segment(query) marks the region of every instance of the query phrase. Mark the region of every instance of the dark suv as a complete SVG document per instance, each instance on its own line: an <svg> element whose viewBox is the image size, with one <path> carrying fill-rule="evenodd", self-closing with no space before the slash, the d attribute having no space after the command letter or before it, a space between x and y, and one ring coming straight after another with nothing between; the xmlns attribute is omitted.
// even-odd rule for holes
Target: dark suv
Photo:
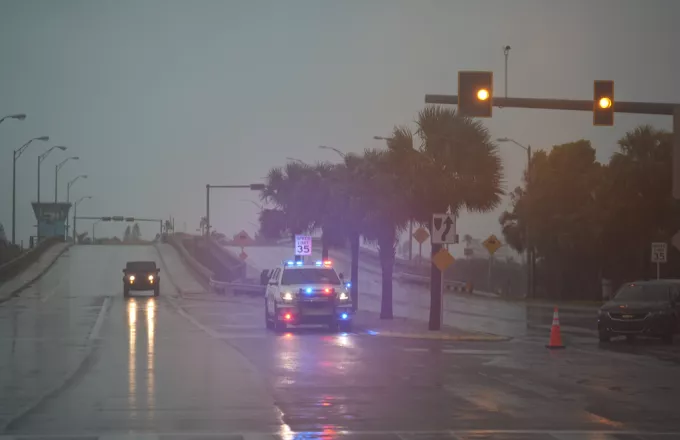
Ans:
<svg viewBox="0 0 680 440"><path fill-rule="evenodd" d="M666 343L672 343L674 334L679 330L678 324L680 315L680 280L651 280L649 281L637 281L625 284L619 289L614 298L602 306L598 312L598 328L600 341L604 342L617 335L625 335L629 340L638 335L661 337Z"/></svg>
<svg viewBox="0 0 680 440"><path fill-rule="evenodd" d="M131 290L136 291L146 291L153 290L155 296L159 295L160 280L159 275L160 270L154 261L132 261L127 263L125 269L123 269L124 277L123 276L124 287L123 292L125 297L128 297Z"/></svg>

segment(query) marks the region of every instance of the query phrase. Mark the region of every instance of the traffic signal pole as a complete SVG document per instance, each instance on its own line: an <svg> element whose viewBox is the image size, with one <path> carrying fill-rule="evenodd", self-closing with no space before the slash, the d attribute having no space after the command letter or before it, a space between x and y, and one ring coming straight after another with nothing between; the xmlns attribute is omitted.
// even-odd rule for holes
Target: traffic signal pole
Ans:
<svg viewBox="0 0 680 440"><path fill-rule="evenodd" d="M672 194L675 199L680 199L680 104L673 103L632 102L612 100L611 105L611 112L616 113L661 115L673 116L672 159ZM491 105L495 107L579 111L593 112L597 103L591 100L550 99L540 98L519 98L499 97L491 96ZM425 104L431 104L459 105L459 95L427 94L425 98ZM529 286L530 296L534 296L535 260L535 252L530 248L530 274L531 281ZM613 99L613 83L612 85L611 95ZM531 248L531 238L527 237ZM529 164L532 159L529 155ZM597 84L595 93L597 96Z"/></svg>

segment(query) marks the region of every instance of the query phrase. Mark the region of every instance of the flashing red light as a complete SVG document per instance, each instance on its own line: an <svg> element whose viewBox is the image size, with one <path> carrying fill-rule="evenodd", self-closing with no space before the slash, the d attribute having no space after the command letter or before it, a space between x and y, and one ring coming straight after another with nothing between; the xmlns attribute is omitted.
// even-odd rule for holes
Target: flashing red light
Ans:
<svg viewBox="0 0 680 440"><path fill-rule="evenodd" d="M289 313L288 313L284 315L284 320L287 320L288 321L292 319L292 315Z"/></svg>
<svg viewBox="0 0 680 440"><path fill-rule="evenodd" d="M331 266L331 262L332 261L328 260L323 262L324 266Z"/></svg>
<svg viewBox="0 0 680 440"><path fill-rule="evenodd" d="M329 288L325 288L324 291L326 293L331 293L331 289Z"/></svg>

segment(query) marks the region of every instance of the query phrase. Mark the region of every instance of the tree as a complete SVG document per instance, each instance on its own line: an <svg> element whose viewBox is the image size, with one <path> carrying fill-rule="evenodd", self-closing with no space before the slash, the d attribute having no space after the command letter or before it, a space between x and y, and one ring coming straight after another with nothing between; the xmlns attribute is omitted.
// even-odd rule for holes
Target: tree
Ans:
<svg viewBox="0 0 680 440"><path fill-rule="evenodd" d="M416 134L418 142L409 127L395 127L392 137L388 141L388 148L393 153L391 160L405 184L403 199L409 208L411 219L430 228L432 213L451 211L454 215L464 208L472 212L489 212L498 206L504 193L501 185L503 170L497 147L492 141L487 128L479 121L457 114L455 110L439 106L429 106L418 113ZM439 329L441 283L440 271L433 264L431 268L433 282L431 288L430 329ZM441 249L441 245L432 245L433 255Z"/></svg>
<svg viewBox="0 0 680 440"><path fill-rule="evenodd" d="M125 230L124 235L123 241L125 242L129 242L131 237L131 229L129 225L127 225Z"/></svg>
<svg viewBox="0 0 680 440"><path fill-rule="evenodd" d="M527 224L530 226L532 245L538 259L543 278L543 288L557 298L568 298L574 295L585 296L597 289L602 247L600 238L604 227L598 193L602 180L604 168L595 158L595 151L588 140L580 140L575 142L554 146L549 153L539 151L532 157L530 184L523 189L518 187L511 195L513 210L502 214L500 221L507 244L521 252L525 242L524 232Z"/></svg>
<svg viewBox="0 0 680 440"><path fill-rule="evenodd" d="M141 238L141 234L140 227L138 223L134 223L131 233L131 237L133 241L136 241L140 239Z"/></svg>
<svg viewBox="0 0 680 440"><path fill-rule="evenodd" d="M199 228L202 236L203 234L204 236L206 230L208 226L208 221L206 216L202 216L200 219L199 224Z"/></svg>
<svg viewBox="0 0 680 440"><path fill-rule="evenodd" d="M355 171L352 176L362 183L364 190L357 196L362 202L362 218L361 231L366 240L378 244L382 276L381 308L380 319L393 319L393 312L392 289L394 261L399 232L403 231L410 217L410 213L407 206L403 202L403 195L405 188L400 187L407 183L399 178L399 170L393 162L394 155L388 151L365 150L361 163Z"/></svg>

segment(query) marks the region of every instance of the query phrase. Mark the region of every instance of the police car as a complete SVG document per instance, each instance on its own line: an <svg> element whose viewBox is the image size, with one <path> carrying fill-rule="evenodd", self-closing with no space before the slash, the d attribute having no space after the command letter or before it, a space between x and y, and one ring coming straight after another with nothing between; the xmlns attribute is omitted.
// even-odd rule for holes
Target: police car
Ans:
<svg viewBox="0 0 680 440"><path fill-rule="evenodd" d="M343 331L351 331L352 309L349 288L349 284L344 284L343 275L336 273L330 261L318 261L313 264L309 264L302 261L287 261L279 267L262 274L262 282L266 282L265 305L265 321L267 328L282 331L286 329L288 325L317 324L328 325L331 329Z"/></svg>

